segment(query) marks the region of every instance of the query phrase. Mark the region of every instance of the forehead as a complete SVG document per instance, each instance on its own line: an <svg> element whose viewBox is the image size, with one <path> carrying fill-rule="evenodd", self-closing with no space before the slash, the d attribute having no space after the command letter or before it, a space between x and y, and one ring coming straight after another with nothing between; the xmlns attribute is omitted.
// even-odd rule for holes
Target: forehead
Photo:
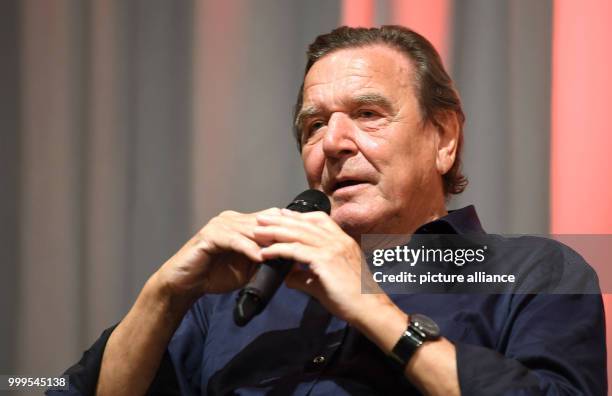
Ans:
<svg viewBox="0 0 612 396"><path fill-rule="evenodd" d="M413 75L413 65L406 56L397 50L384 45L373 45L361 48L353 48L338 50L331 53L318 60L311 68L304 79L304 102L330 99L330 95L349 94L362 94L374 91L391 96L413 91L404 89L412 87Z"/></svg>

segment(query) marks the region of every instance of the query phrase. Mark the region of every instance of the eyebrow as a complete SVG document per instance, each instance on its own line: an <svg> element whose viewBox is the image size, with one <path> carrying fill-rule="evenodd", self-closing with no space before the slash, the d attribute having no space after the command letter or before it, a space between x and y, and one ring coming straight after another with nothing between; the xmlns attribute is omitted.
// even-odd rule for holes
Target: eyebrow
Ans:
<svg viewBox="0 0 612 396"><path fill-rule="evenodd" d="M393 111L393 106L388 98L382 95L375 93L370 93L372 94L367 94L357 95L350 100L358 105L374 105L382 108L389 111Z"/></svg>
<svg viewBox="0 0 612 396"><path fill-rule="evenodd" d="M297 129L301 131L304 121L309 118L317 115L323 113L323 111L320 107L316 106L301 107L303 108L298 112L294 124Z"/></svg>
<svg viewBox="0 0 612 396"><path fill-rule="evenodd" d="M380 107L388 111L393 111L393 106L388 98L382 95L375 93L368 94L357 95L351 98L350 101L353 105L361 106L366 105L372 105ZM320 107L314 105L310 106L304 107L297 114L295 122L295 126L298 130L302 129L305 120L311 117L324 113L324 110Z"/></svg>

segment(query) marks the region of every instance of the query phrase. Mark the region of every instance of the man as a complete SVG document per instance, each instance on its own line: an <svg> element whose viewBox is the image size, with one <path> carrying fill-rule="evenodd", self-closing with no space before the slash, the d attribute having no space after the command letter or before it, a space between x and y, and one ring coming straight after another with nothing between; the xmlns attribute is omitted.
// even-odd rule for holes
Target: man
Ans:
<svg viewBox="0 0 612 396"><path fill-rule="evenodd" d="M378 29L340 28L320 37L310 46L305 76L296 107L296 134L309 186L324 192L332 202L331 216L318 212L302 214L274 208L251 214L224 212L210 221L149 279L129 313L116 328L109 330L70 372L74 394L123 395L182 393L187 394L412 394L449 395L606 394L603 306L599 295L411 295L363 294L361 288L362 254L359 243L364 234L483 233L472 206L448 214L445 204L448 194L461 192L467 183L459 170L464 118L458 97L434 49L424 38L405 28L389 26ZM265 311L243 329L233 325L232 312L237 290L246 284L260 262L275 258L291 259L297 263Z"/></svg>

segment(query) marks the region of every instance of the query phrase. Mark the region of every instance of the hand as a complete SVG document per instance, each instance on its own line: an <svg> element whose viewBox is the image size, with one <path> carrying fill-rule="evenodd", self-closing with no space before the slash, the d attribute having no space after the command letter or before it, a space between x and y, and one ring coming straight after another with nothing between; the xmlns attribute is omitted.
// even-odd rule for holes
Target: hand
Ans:
<svg viewBox="0 0 612 396"><path fill-rule="evenodd" d="M262 259L285 258L296 262L286 279L287 286L301 290L315 297L334 315L350 323L357 324L368 314L376 311L380 304L393 304L385 294L362 294L362 273L363 257L359 245L338 226L327 214L320 212L300 213L284 209L274 213L263 213L257 216L258 227L254 228L254 240L261 246L268 246L261 249Z"/></svg>
<svg viewBox="0 0 612 396"><path fill-rule="evenodd" d="M271 215L280 213L280 209L273 208L264 211L248 214L226 211L212 219L154 274L160 286L169 293L171 297L179 299L189 305L202 295L208 293L212 294L229 292L242 287L249 281L262 259L260 246L254 240L253 230L257 225L256 215Z"/></svg>

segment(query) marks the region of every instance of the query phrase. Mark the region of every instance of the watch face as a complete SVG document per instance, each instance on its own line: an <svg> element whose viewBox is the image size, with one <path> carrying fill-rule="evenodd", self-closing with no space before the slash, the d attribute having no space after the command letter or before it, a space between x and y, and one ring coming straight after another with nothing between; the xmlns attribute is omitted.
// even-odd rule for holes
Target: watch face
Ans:
<svg viewBox="0 0 612 396"><path fill-rule="evenodd" d="M430 318L424 315L420 314L414 314L410 316L410 322L413 326L421 331L429 338L437 338L440 334L440 330L437 324Z"/></svg>

